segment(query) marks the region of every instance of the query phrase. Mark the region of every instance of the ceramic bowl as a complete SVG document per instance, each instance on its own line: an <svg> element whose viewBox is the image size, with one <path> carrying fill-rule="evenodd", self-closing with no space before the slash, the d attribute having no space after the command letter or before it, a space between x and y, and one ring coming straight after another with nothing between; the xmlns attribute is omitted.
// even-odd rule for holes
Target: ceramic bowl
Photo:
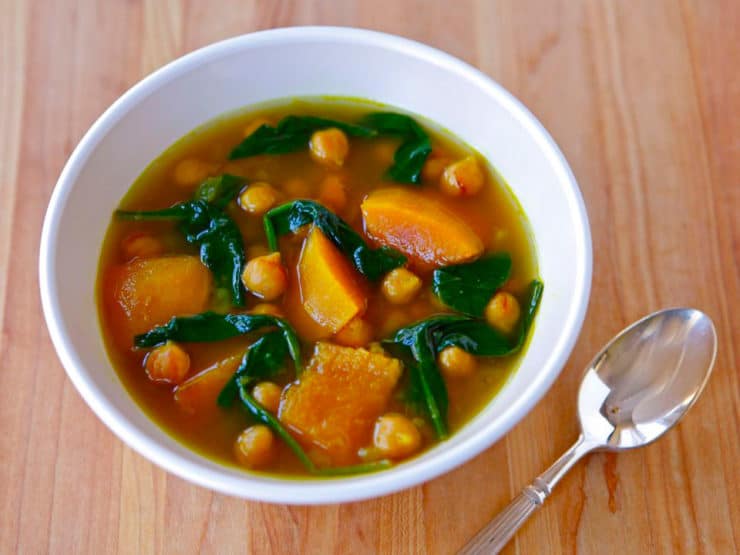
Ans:
<svg viewBox="0 0 740 555"><path fill-rule="evenodd" d="M386 494L427 481L467 461L502 437L538 402L556 378L572 350L584 318L590 289L592 261L589 227L582 197L566 160L546 130L519 101L480 71L439 50L396 36L349 28L302 27L265 31L233 38L195 51L151 74L119 98L90 128L72 154L55 185L44 223L40 253L40 283L44 314L56 350L73 384L100 419L129 446L161 467L196 484L231 495L271 502L309 504L353 501ZM379 473L333 479L283 479L244 472L204 458L173 439L144 414L124 388L111 365L102 342L95 302L95 279L103 237L115 207L134 180L150 162L181 136L220 114L271 99L314 95L339 95L373 100L427 117L477 148L507 180L529 218L545 290L531 341L519 367L502 390L478 416L448 440L408 462Z"/></svg>

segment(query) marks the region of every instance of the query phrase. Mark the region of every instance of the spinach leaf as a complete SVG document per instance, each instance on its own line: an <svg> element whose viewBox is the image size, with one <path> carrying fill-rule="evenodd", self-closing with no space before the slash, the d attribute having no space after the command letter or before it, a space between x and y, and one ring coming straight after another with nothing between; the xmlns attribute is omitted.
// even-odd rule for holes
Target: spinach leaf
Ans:
<svg viewBox="0 0 740 555"><path fill-rule="evenodd" d="M512 264L510 255L506 253L498 253L477 260L471 263L449 266L437 269L433 273L432 287L435 294L448 306L463 313L479 317L483 315L485 307L492 296L501 285L506 282L510 274Z"/></svg>
<svg viewBox="0 0 740 555"><path fill-rule="evenodd" d="M305 225L313 223L331 240L334 245L348 257L359 272L372 281L376 281L389 271L406 263L406 257L389 247L373 249L343 220L320 204L307 200L297 200L282 205L269 211L264 217L264 225L269 247L274 251L278 249L278 236L288 233L293 233Z"/></svg>
<svg viewBox="0 0 740 555"><path fill-rule="evenodd" d="M502 357L511 354L517 350L517 343L512 341L502 333L488 325L483 319L467 319L445 327L444 334L439 337L439 351L449 346L457 346L470 353L479 356L491 356Z"/></svg>
<svg viewBox="0 0 740 555"><path fill-rule="evenodd" d="M282 154L298 151L308 147L311 136L315 131L334 127L340 129L350 136L361 137L372 137L376 135L376 131L370 128L328 119L309 116L296 116L292 115L284 118L274 127L266 124L261 126L233 149L229 156L231 160L262 154Z"/></svg>
<svg viewBox="0 0 740 555"><path fill-rule="evenodd" d="M396 331L392 340L394 343L408 347L413 354L412 348L417 337L422 334L427 330L431 330L438 334L440 330L452 324L471 320L470 318L460 315L446 314L431 317L402 328Z"/></svg>
<svg viewBox="0 0 740 555"><path fill-rule="evenodd" d="M276 126L262 125L233 149L229 156L230 160L262 154L281 154L299 151L307 147L314 131L335 127L354 137L371 138L380 135L399 136L403 141L394 155L394 164L386 171L389 178L399 182L418 184L421 180L421 170L431 150L431 141L427 134L413 118L399 113L382 112L367 115L362 121L360 126L330 119L308 116L286 116Z"/></svg>
<svg viewBox="0 0 740 555"><path fill-rule="evenodd" d="M140 348L152 347L162 344L168 340L183 342L210 342L223 340L239 336L265 328L277 328L282 335L289 354L295 364L297 373L301 372L300 353L300 344L295 331L285 320L264 314L221 314L213 312L206 312L192 316L173 317L167 324L155 327L147 333L135 336L134 345Z"/></svg>
<svg viewBox="0 0 740 555"><path fill-rule="evenodd" d="M220 393L217 400L218 405L222 407L228 407L232 405L234 399L238 394L237 380L243 377L248 379L250 383L262 379L268 379L276 375L284 365L285 358L288 354L288 345L282 331L273 331L264 335L249 347L235 373Z"/></svg>
<svg viewBox="0 0 740 555"><path fill-rule="evenodd" d="M382 112L369 114L362 120L364 124L377 130L379 134L402 137L403 141L394 154L394 163L387 171L388 177L398 182L417 184L421 183L421 173L425 162L432 149L430 139L426 133L416 121L410 117L399 113Z"/></svg>
<svg viewBox="0 0 740 555"><path fill-rule="evenodd" d="M201 200L220 209L224 209L230 201L234 199L245 182L242 178L228 174L223 174L219 176L208 178L200 184L194 196L194 200Z"/></svg>
<svg viewBox="0 0 740 555"><path fill-rule="evenodd" d="M375 472L389 468L394 464L389 459L383 459L383 460L340 467L333 467L317 469L315 473L321 476L342 476Z"/></svg>
<svg viewBox="0 0 740 555"><path fill-rule="evenodd" d="M426 137L422 138L413 137L404 141L394 154L394 164L387 170L387 175L395 181L403 183L421 184L421 173L426 160L432 149L430 139Z"/></svg>
<svg viewBox="0 0 740 555"><path fill-rule="evenodd" d="M410 371L417 387L422 394L425 401L425 406L430 418L436 434L439 439L444 439L448 436L447 423L448 398L446 386L435 361L435 356L430 344L419 351L421 358L420 363L410 366Z"/></svg>
<svg viewBox="0 0 740 555"><path fill-rule="evenodd" d="M448 398L446 386L436 363L437 348L436 343L439 339L440 332L450 323L464 320L464 317L450 315L431 318L401 329L397 331L392 341L398 345L405 347L407 354L403 358L409 371L409 382L410 390L406 393L416 407L421 406L429 417L438 438L442 439L447 437L447 420Z"/></svg>
<svg viewBox="0 0 740 555"><path fill-rule="evenodd" d="M543 292L544 286L539 280L533 280L529 285L522 308L522 314L516 330L512 337L508 337L495 329L490 327L483 320L462 320L448 325L438 344L438 351L450 346L457 346L472 354L479 356L494 356L499 357L511 355L520 350L527 338Z"/></svg>
<svg viewBox="0 0 740 555"><path fill-rule="evenodd" d="M484 320L461 315L441 315L424 320L398 330L392 339L384 342L391 351L398 354L409 370L409 385L406 394L407 400L416 407L421 406L428 415L438 437L446 438L447 392L444 381L436 365L436 357L445 347L456 346L476 356L505 356L513 354L520 350L526 340L543 292L543 284L537 279L530 283L523 306L523 313L513 338L506 336L489 326Z"/></svg>
<svg viewBox="0 0 740 555"><path fill-rule="evenodd" d="M241 234L236 224L223 210L236 193L241 183L240 179L226 174L216 178L212 178L203 182L197 191L195 200L179 203L165 209L149 211L132 211L116 210L116 216L122 219L138 221L174 220L181 222L179 227L187 242L199 247L201 261L211 270L217 287L226 287L230 289L233 304L239 306L244 304L244 292L241 280L241 275L245 260L244 246Z"/></svg>
<svg viewBox="0 0 740 555"><path fill-rule="evenodd" d="M171 318L166 324L155 327L148 332L135 337L134 342L135 346L141 348L153 347L164 343L168 340L183 342L210 342L223 340L242 335L264 328L276 326L276 317L264 314L221 314L210 311L191 316L180 316Z"/></svg>
<svg viewBox="0 0 740 555"><path fill-rule="evenodd" d="M188 218L181 223L181 229L185 235L186 241L199 247L201 260L213 273L217 286L230 287L233 305L240 306L244 305L244 289L241 280L241 276L245 262L245 252L241 232L232 219L221 210L201 201L194 201L190 203Z"/></svg>
<svg viewBox="0 0 740 555"><path fill-rule="evenodd" d="M523 314L520 321L517 334L517 348L521 348L528 336L532 324L541 300L544 289L544 285L540 280L536 279L529 283L527 292L525 296L525 302L523 306Z"/></svg>
<svg viewBox="0 0 740 555"><path fill-rule="evenodd" d="M318 469L302 448L295 438L285 429L278 419L258 403L250 394L248 388L251 380L245 376L241 376L236 382L240 398L243 404L254 418L272 430L279 437L284 441L309 472L316 473Z"/></svg>
<svg viewBox="0 0 740 555"><path fill-rule="evenodd" d="M362 119L362 123L368 127L375 129L379 134L406 137L426 137L426 133L413 118L403 114L391 112L375 112L367 115Z"/></svg>

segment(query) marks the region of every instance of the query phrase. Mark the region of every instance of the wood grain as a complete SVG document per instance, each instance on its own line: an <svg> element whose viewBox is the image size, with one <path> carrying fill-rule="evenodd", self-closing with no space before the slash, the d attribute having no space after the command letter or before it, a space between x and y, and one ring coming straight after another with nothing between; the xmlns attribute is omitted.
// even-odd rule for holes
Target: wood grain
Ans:
<svg viewBox="0 0 740 555"><path fill-rule="evenodd" d="M643 450L618 456L594 455L567 477L546 505L507 548L507 553L737 553L740 549L740 381L736 353L740 340L739 218L740 210L740 4L733 0L664 0L638 3L601 0L412 1L200 2L196 0L36 1L0 0L0 357L0 553L452 553L575 438L574 399L581 371L594 352L620 328L649 311L669 305L695 305L715 319L720 337L719 359L706 393L675 432ZM549 129L570 162L583 190L592 223L595 263L591 304L581 338L563 374L541 403L506 438L463 467L418 488L364 503L308 508L252 503L210 493L163 472L120 443L92 414L66 378L52 348L41 316L37 279L38 242L45 206L63 163L88 126L120 94L146 74L183 53L224 37L270 27L305 24L355 25L396 33L429 43L477 65L524 101Z"/></svg>

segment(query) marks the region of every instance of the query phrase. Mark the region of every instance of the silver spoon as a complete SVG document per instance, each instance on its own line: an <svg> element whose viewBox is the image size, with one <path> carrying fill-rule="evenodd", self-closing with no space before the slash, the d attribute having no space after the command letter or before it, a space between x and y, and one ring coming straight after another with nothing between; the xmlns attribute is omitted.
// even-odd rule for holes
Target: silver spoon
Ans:
<svg viewBox="0 0 740 555"><path fill-rule="evenodd" d="M713 367L717 348L716 331L710 318L697 309L677 308L655 312L636 322L618 334L588 365L579 390L578 409L581 431L576 443L548 469L523 490L510 504L463 547L459 554L497 554L533 512L542 505L560 479L585 455L596 450L616 452L646 445L657 439L674 426L693 404L703 390Z"/></svg>

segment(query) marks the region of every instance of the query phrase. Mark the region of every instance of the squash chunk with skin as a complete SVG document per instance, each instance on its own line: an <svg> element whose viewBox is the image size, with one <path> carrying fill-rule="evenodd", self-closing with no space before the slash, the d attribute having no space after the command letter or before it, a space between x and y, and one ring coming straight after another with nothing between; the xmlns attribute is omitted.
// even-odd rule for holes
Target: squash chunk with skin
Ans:
<svg viewBox="0 0 740 555"><path fill-rule="evenodd" d="M322 326L336 333L356 316L363 314L367 305L367 300L360 282L360 277L351 264L338 249L317 227L313 227L304 242L298 265L298 271L301 297L303 306L312 319Z"/></svg>
<svg viewBox="0 0 740 555"><path fill-rule="evenodd" d="M218 411L217 400L218 396L226 384L236 371L242 359L242 355L234 355L217 362L194 375L175 388L174 398L180 407L189 414L203 414Z"/></svg>
<svg viewBox="0 0 740 555"><path fill-rule="evenodd" d="M334 334L331 329L316 322L306 310L302 304L299 280L297 273L297 263L289 266L289 284L284 297L283 306L287 319L294 328L301 339L308 343L313 343L321 339L325 339L330 337Z"/></svg>
<svg viewBox="0 0 740 555"><path fill-rule="evenodd" d="M385 410L401 374L401 363L385 354L320 342L316 346L308 367L297 381L284 390L279 411L279 419L305 446L315 448L334 464L351 464L358 461L357 453L358 449L371 443L374 422Z"/></svg>
<svg viewBox="0 0 740 555"><path fill-rule="evenodd" d="M366 234L380 244L393 247L409 257L413 261L424 266L438 267L472 261L483 253L484 247L483 242L465 221L445 207L439 202L409 190L396 188L375 190L366 197L361 206Z"/></svg>
<svg viewBox="0 0 740 555"><path fill-rule="evenodd" d="M112 283L116 314L122 326L132 335L143 333L155 326L166 323L171 317L198 313L206 310L211 292L212 280L210 272L197 257L182 255L141 259L113 268L110 277Z"/></svg>

